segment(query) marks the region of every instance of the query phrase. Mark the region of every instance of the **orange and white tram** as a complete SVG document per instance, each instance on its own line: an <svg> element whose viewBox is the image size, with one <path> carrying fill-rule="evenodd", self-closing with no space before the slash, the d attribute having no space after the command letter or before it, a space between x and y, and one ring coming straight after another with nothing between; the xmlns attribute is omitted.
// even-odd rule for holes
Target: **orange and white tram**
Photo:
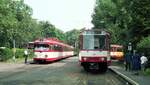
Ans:
<svg viewBox="0 0 150 85"><path fill-rule="evenodd" d="M111 50L110 54L112 59L121 60L123 60L124 53L123 50L123 46L121 45L115 44L111 44L113 45L110 45Z"/></svg>
<svg viewBox="0 0 150 85"><path fill-rule="evenodd" d="M73 47L63 43L57 39L55 38L43 38L45 39L40 39L36 40L33 42L34 48L34 56L33 60L35 63L42 62L49 62L57 60L64 58L69 57L74 55L73 48Z"/></svg>
<svg viewBox="0 0 150 85"><path fill-rule="evenodd" d="M109 49L110 45L109 38L110 40L110 34L107 32L103 30L84 30L84 31L80 33L80 45L79 60L80 64L84 67L84 69L88 71L93 70L104 71L104 72L106 71L108 66L111 62L110 57L110 53Z"/></svg>

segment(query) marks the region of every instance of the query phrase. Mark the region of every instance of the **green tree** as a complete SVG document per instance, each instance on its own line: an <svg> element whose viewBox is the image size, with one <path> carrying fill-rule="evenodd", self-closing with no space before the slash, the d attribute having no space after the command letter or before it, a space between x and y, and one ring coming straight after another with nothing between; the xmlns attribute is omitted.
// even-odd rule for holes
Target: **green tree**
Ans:
<svg viewBox="0 0 150 85"><path fill-rule="evenodd" d="M141 37L146 37L150 35L150 20L149 22L150 16L150 6L149 0L96 0L96 5L94 11L92 23L94 24L94 29L96 28L101 29L105 29L109 31L110 31L112 40L111 42L113 43L126 45L128 42L132 42L135 46L136 48L136 44L143 38Z"/></svg>
<svg viewBox="0 0 150 85"><path fill-rule="evenodd" d="M1 4L0 2L0 34L1 38L0 36L1 41L0 46L10 46L11 44L10 45L10 40L12 40L12 39L13 31L12 33L13 30L11 29L15 29L17 26L17 21L15 17L15 16L12 11L14 10L12 8L11 10L11 5L12 1L8 0L0 0Z"/></svg>
<svg viewBox="0 0 150 85"><path fill-rule="evenodd" d="M36 20L32 19L31 14L32 16L32 10L28 5L24 4L23 0L16 1L12 0L0 0L1 3L0 4L0 34L1 38L0 36L1 41L0 42L0 46L13 47L13 40L17 41L16 42L16 47L20 47L24 45L23 44L28 42L32 40L33 38L41 36L39 32L42 31L39 28L40 26Z"/></svg>
<svg viewBox="0 0 150 85"><path fill-rule="evenodd" d="M64 36L65 38L63 31L62 31L58 29L53 25L51 24L47 21L42 21L40 22L41 30L42 37L55 37L59 39L60 40L64 41Z"/></svg>
<svg viewBox="0 0 150 85"><path fill-rule="evenodd" d="M92 22L94 25L94 29L104 29L108 30L111 34L111 43L115 43L118 44L123 43L125 44L125 42L124 42L126 37L128 36L126 34L127 26L124 22L126 21L122 19L128 19L127 16L123 16L126 14L126 10L125 9L121 7L122 1L115 3L111 0L97 0L96 3L96 4L93 16L92 15L93 19ZM130 20L125 20L128 21ZM125 38L123 38L124 36Z"/></svg>
<svg viewBox="0 0 150 85"><path fill-rule="evenodd" d="M79 38L80 30L74 29L65 33L65 43L66 43L74 47L75 47L74 50L75 54L78 54L79 50Z"/></svg>
<svg viewBox="0 0 150 85"><path fill-rule="evenodd" d="M67 43L70 45L74 46L74 48L76 44L77 45L79 41L79 36L80 30L74 29L65 33L65 37L66 39L65 38L66 42Z"/></svg>

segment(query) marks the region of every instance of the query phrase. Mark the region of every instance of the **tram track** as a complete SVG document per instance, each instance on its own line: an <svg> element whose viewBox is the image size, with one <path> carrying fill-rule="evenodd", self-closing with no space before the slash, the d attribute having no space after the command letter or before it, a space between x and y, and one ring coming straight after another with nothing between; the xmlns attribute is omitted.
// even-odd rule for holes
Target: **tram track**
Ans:
<svg viewBox="0 0 150 85"><path fill-rule="evenodd" d="M123 78L123 77L116 73L111 69L109 68L108 70L111 72L112 76L119 80L119 81L123 83L120 85L134 85L132 84L127 80ZM117 85L115 83L112 85Z"/></svg>
<svg viewBox="0 0 150 85"><path fill-rule="evenodd" d="M102 84L107 85L140 85L134 81L126 76L127 75L124 75L117 71L112 70L114 69L108 68L107 72L105 73L93 73L84 71L84 75L85 73L84 77L86 78L82 78L80 81L83 79L85 81L81 84L77 84L80 85L98 85L102 83L97 79L100 79L102 75L103 77L104 75L104 79L101 79L106 82Z"/></svg>
<svg viewBox="0 0 150 85"><path fill-rule="evenodd" d="M79 80L79 83L76 85L132 85L132 84L125 82L127 81L123 79L119 76L110 70L108 69L109 70L105 73L95 73L87 72L82 69Z"/></svg>
<svg viewBox="0 0 150 85"><path fill-rule="evenodd" d="M116 70L115 70L111 68L109 68L110 71L115 74L116 78L117 76L119 80L120 79L123 83L124 81L125 85L139 85L139 84L125 75Z"/></svg>

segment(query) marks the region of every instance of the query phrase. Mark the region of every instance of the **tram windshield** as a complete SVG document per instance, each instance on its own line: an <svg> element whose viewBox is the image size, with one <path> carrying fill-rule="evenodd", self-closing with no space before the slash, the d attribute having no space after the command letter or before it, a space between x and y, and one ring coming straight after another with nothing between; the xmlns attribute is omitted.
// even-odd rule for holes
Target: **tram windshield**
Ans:
<svg viewBox="0 0 150 85"><path fill-rule="evenodd" d="M114 52L122 52L123 51L123 47L120 45L111 45L111 51Z"/></svg>
<svg viewBox="0 0 150 85"><path fill-rule="evenodd" d="M35 44L35 47L34 45L35 50L49 50L49 45L45 44Z"/></svg>
<svg viewBox="0 0 150 85"><path fill-rule="evenodd" d="M83 35L83 49L89 50L100 49L105 49L105 36L103 35Z"/></svg>

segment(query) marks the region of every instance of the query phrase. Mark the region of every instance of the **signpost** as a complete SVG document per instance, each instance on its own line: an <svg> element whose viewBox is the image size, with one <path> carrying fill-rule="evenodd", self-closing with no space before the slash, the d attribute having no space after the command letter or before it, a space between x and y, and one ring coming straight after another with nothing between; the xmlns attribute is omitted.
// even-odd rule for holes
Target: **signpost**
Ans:
<svg viewBox="0 0 150 85"><path fill-rule="evenodd" d="M132 46L131 42L129 42L128 47L128 51L131 52L132 50Z"/></svg>

